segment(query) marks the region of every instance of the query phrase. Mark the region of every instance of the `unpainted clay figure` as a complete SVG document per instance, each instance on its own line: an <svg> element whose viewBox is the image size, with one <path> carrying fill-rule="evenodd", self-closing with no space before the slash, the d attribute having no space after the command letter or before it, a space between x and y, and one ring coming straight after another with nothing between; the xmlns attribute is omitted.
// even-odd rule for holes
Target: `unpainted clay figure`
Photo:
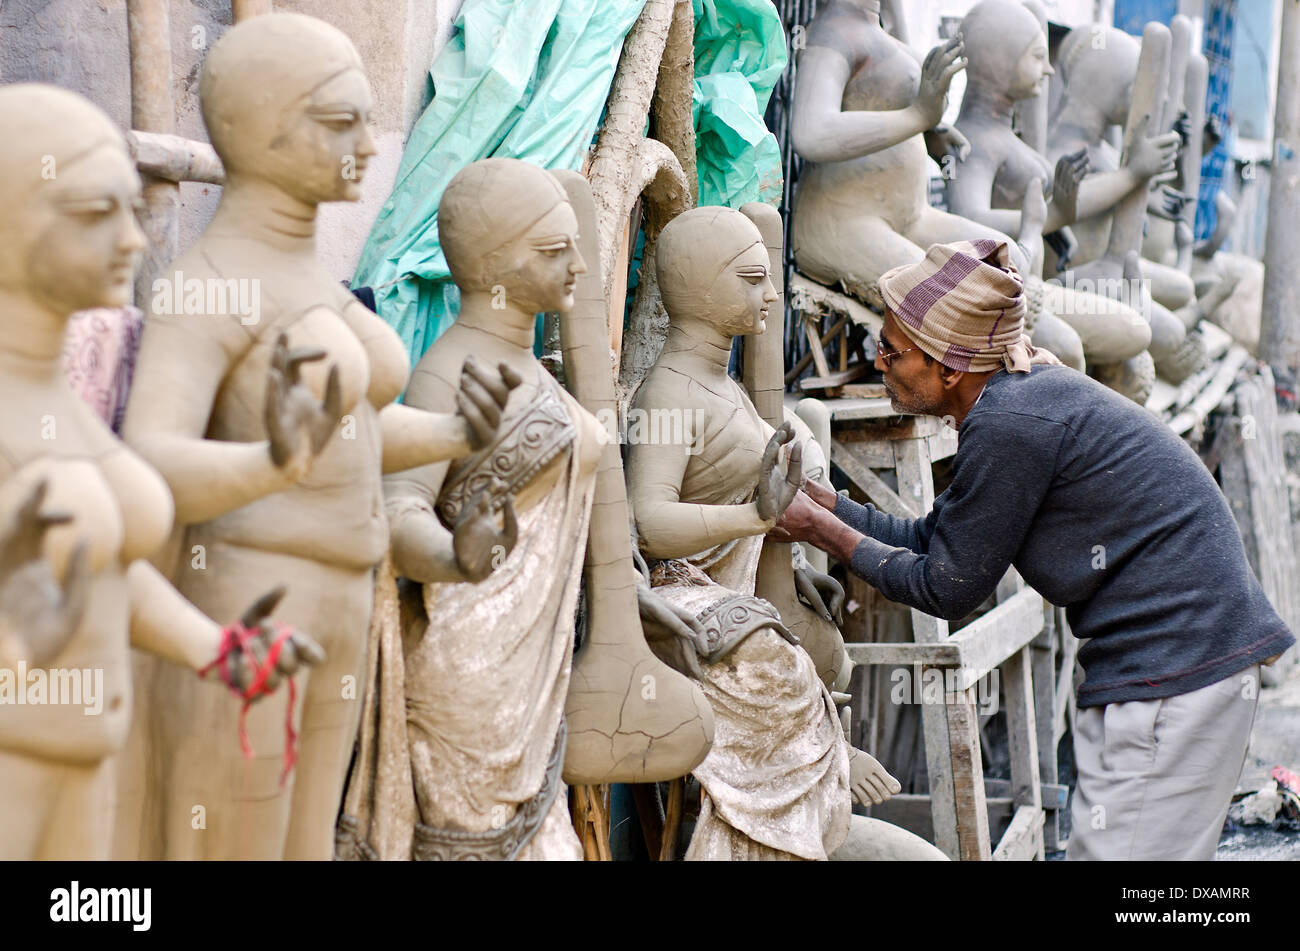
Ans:
<svg viewBox="0 0 1300 951"><path fill-rule="evenodd" d="M242 626L223 628L185 600L146 559L166 541L172 522L172 500L163 479L116 437L65 380L61 350L71 312L128 304L144 239L134 218L142 187L123 137L101 111L75 94L48 85L12 85L0 89L0 204L6 253L0 265L0 396L6 409L0 439L0 859L107 859L114 815L112 763L125 742L132 709L131 645L171 661L198 687L197 669L238 689L250 687L256 674L268 673L267 687L277 686L302 664L320 663L320 648L310 638L262 621L279 594L259 598L279 577L267 574L244 602L217 617L243 616ZM223 684L212 688L231 717L228 731L210 737L213 747L238 756L237 703ZM234 634L253 634L247 649L226 650ZM284 729L266 751L280 765ZM279 655L273 667L263 662L273 648Z"/></svg>
<svg viewBox="0 0 1300 951"><path fill-rule="evenodd" d="M419 360L406 396L409 405L437 411L453 406L458 370L471 352L500 362L522 381L509 398L496 440L461 462L419 467L386 479L394 574L407 581L408 605L380 631L376 723L367 722L340 829L340 857L439 859L582 859L582 850L570 820L566 798L566 709L572 690L576 612L599 469L611 439L602 424L551 376L533 354L536 312L572 312L577 294L599 305L598 349L587 343L609 377L599 274L590 274L579 241L594 250L594 205L587 194L588 233L579 238L579 218L558 176L521 161L495 158L472 163L453 178L439 205L439 235L462 300L458 318ZM475 507L501 520L514 548L498 552L495 571L482 580L461 571L454 556L451 527ZM661 729L668 738L680 723L687 745L677 776L703 757L712 728L688 696L685 713ZM635 626L636 594L625 515L618 526L626 559L627 628ZM634 715L620 728L617 709L599 709L607 751L619 729L641 729ZM689 684L656 661L652 678L668 701L674 679L689 691ZM567 374L573 341L562 323ZM625 679L618 700L630 705ZM401 644L389 632L400 622Z"/></svg>
<svg viewBox="0 0 1300 951"><path fill-rule="evenodd" d="M686 212L669 223L659 239L655 264L670 324L664 349L633 398L639 412L677 412L690 423L684 445L642 442L629 446L628 480L635 521L655 592L698 622L705 636L690 643L666 636L651 641L670 663L697 676L715 712L715 740L707 758L693 771L703 787L703 803L687 859L825 859L849 834L851 795L862 802L881 802L900 787L874 759L846 744L834 704L809 655L794 642L774 607L752 593L764 538L801 484L801 445L793 444L784 470L778 456L794 435L786 424L776 431L759 415L746 391L726 372L734 335L762 333L770 305L778 299L762 234L745 213L710 206Z"/></svg>
<svg viewBox="0 0 1300 951"><path fill-rule="evenodd" d="M1149 134L1158 128L1168 79L1169 37L1167 28L1154 23L1149 26L1150 39L1141 42L1121 30L1097 26L1075 29L1062 43L1058 61L1064 89L1049 131L1049 158L1054 161L1085 149L1093 175L1105 175L1126 170L1151 185L1164 185L1176 175L1178 133ZM1127 192L1110 211L1088 217L1080 216L1071 228L1079 243L1069 284L1087 280L1095 287L1128 286L1123 283L1141 277L1149 287L1149 318L1152 331L1151 354L1158 364L1176 354L1185 336L1185 326L1172 312L1189 303L1195 291L1188 277L1175 269L1139 258L1142 232L1149 205L1147 186ZM1124 127L1125 150L1120 154L1107 138L1112 126ZM1168 191L1162 188L1157 194L1156 207Z"/></svg>
<svg viewBox="0 0 1300 951"><path fill-rule="evenodd" d="M187 527L173 567L178 588L216 617L227 615L273 577L290 585L282 614L321 639L329 661L296 684L301 704L290 712L283 700L262 704L247 724L259 757L250 763L215 746L232 716L219 691L195 686L165 665L151 675L148 701L137 724L141 747L122 794L146 801L129 813L144 818L138 831L124 824L119 853L192 858L330 859L335 822L360 715L364 649L371 614L373 570L388 548L381 474L466 454L490 437L511 382L474 366L465 369L458 399L441 415L393 403L406 384L409 365L398 336L327 273L314 254L317 211L322 202L358 199L360 178L375 148L366 124L372 101L359 56L346 36L321 20L294 14L271 14L237 24L208 52L199 83L204 121L227 174L220 204L204 235L155 282L125 426L126 439L160 470L176 497L177 521ZM271 742L290 714L299 722L301 746L294 782L282 785ZM470 513L461 560L489 571L491 545L501 543L481 513ZM191 825L196 803L205 807L205 829Z"/></svg>
<svg viewBox="0 0 1300 951"><path fill-rule="evenodd" d="M960 36L931 51L922 64L913 50L881 27L879 0L831 0L809 23L805 48L800 54L791 118L792 146L805 161L793 210L791 241L800 272L829 286L840 282L855 297L878 304L877 279L893 267L920 260L931 243L985 238L1007 241L1007 236L971 219L939 211L928 204L930 167L925 137L941 120L951 79L964 65ZM1046 307L1040 282L1033 282L1035 343L1056 352L1078 369L1082 367L1082 348L1077 334ZM1027 193L1018 239L1025 248L1038 245L1046 212L1042 196ZM969 151L963 136L950 130L945 139L951 162ZM1013 260L1021 274L1032 274L1030 256L1013 244Z"/></svg>
<svg viewBox="0 0 1300 951"><path fill-rule="evenodd" d="M1015 104L1039 96L1053 73L1049 61L1047 37L1035 15L1018 0L984 0L968 12L960 27L968 61L966 90L956 127L971 143L971 154L946 177L951 211L1008 233L1019 233L1027 191L1049 182L1053 188L1042 231L1054 232L1079 218L1104 213L1128 192L1145 185L1148 177L1125 169L1084 177L1087 161L1084 151L1061 157L1055 168L1012 129ZM1050 283L1046 285L1045 306L1068 323L1079 335L1088 363L1112 363L1136 356L1150 344L1151 329L1140 312L1111 298ZM1163 154L1153 148L1141 153L1143 158L1163 161Z"/></svg>

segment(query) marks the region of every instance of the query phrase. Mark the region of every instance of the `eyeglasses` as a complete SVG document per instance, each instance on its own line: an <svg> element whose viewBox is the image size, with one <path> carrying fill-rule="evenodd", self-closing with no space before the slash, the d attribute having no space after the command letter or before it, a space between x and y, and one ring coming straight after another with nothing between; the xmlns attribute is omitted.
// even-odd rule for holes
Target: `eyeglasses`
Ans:
<svg viewBox="0 0 1300 951"><path fill-rule="evenodd" d="M883 342L879 340L877 342L877 355L888 369L893 359L902 354L916 350L921 348L910 348L893 351L886 351Z"/></svg>

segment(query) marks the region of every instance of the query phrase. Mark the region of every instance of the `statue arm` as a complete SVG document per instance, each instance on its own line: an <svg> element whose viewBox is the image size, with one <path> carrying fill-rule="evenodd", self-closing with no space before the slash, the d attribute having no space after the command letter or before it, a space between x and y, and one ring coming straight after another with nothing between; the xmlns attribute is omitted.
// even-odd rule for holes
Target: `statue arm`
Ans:
<svg viewBox="0 0 1300 951"><path fill-rule="evenodd" d="M450 464L443 462L412 469L384 478L385 503L390 525L390 543L394 569L397 575L419 583L460 582L470 580L461 569L455 553L453 533L438 519L434 506Z"/></svg>
<svg viewBox="0 0 1300 951"><path fill-rule="evenodd" d="M428 412L405 404L389 403L379 414L383 443L382 469L385 474L397 472L437 462L459 458L472 452L469 424L459 415Z"/></svg>
<svg viewBox="0 0 1300 951"><path fill-rule="evenodd" d="M225 340L220 335L225 321L218 318L168 318L146 322L123 433L125 441L163 475L175 500L177 522L190 524L206 522L294 484L293 474L273 464L269 440L247 443L204 439L217 393L234 362L231 349L240 342L227 328Z"/></svg>
<svg viewBox="0 0 1300 951"><path fill-rule="evenodd" d="M1147 179L1139 177L1127 168L1122 168L1116 171L1099 173L1086 176L1079 186L1078 208L1077 221L1102 214L1112 209L1135 189L1145 186ZM1062 227L1074 223L1073 221L1063 221L1056 227ZM1050 224L1045 230L1049 232L1055 230Z"/></svg>
<svg viewBox="0 0 1300 951"><path fill-rule="evenodd" d="M844 161L882 151L925 131L935 123L913 104L899 110L881 111L842 110L841 104L851 73L850 63L840 51L824 46L808 46L800 55L798 76L791 116L791 136L794 149L805 160L819 163Z"/></svg>
<svg viewBox="0 0 1300 951"><path fill-rule="evenodd" d="M216 657L220 648L220 627L186 599L147 561L140 559L131 563L126 573L130 606L130 645L191 669L199 670Z"/></svg>

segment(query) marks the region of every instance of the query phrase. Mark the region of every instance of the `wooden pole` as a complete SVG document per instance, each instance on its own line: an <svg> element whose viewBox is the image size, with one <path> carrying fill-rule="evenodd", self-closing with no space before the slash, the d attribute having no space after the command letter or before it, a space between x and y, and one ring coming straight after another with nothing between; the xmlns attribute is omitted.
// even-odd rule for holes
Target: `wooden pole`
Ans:
<svg viewBox="0 0 1300 951"><path fill-rule="evenodd" d="M1265 271L1259 357L1272 367L1280 405L1293 410L1296 405L1296 380L1300 362L1300 273L1295 265L1300 252L1300 237L1294 225L1300 218L1300 0L1282 0L1281 36L1274 130L1274 141L1264 262Z"/></svg>
<svg viewBox="0 0 1300 951"><path fill-rule="evenodd" d="M172 63L168 6L168 0L128 0L128 26L130 50L132 123L134 130L170 135L175 133L175 114L172 95ZM150 290L154 276L175 258L178 248L179 184L147 175L144 181L140 222L148 243L135 283L137 305L143 307L151 297Z"/></svg>
<svg viewBox="0 0 1300 951"><path fill-rule="evenodd" d="M253 17L273 12L273 0L232 0L234 22L239 23Z"/></svg>

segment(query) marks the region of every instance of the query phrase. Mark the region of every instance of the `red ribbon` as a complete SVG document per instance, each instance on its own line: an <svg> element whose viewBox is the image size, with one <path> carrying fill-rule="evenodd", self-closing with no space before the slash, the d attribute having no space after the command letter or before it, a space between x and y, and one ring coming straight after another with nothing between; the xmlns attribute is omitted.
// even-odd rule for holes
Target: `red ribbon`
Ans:
<svg viewBox="0 0 1300 951"><path fill-rule="evenodd" d="M260 634L260 627L248 628L237 622L222 629L222 641L218 657L198 672L202 678L219 665L219 677L230 689L244 700L240 713L239 727L241 750L245 758L252 758L254 754L247 732L246 716L253 700L274 692L265 685L278 661L283 645L294 634L290 625L275 623L276 635L262 664L257 664L253 659L257 656L250 648L251 640ZM280 782L282 788L296 763L296 732L293 727L293 713L296 702L296 686L293 679L289 677L285 727L286 741L284 756L284 767ZM254 676L249 686L242 690L234 685L229 667L230 655L236 652L246 654L254 664Z"/></svg>

